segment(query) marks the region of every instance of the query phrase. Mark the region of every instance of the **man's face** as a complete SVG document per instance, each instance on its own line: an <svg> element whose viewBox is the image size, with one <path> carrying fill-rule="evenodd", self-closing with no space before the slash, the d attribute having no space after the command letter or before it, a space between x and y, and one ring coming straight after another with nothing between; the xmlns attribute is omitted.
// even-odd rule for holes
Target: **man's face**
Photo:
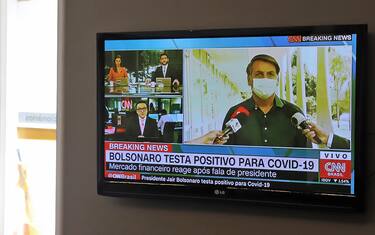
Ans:
<svg viewBox="0 0 375 235"><path fill-rule="evenodd" d="M248 83L252 88L253 86L253 79L256 78L262 78L277 79L277 73L275 65L269 62L268 62L261 60L256 60L252 65L251 73L248 78Z"/></svg>
<svg viewBox="0 0 375 235"><path fill-rule="evenodd" d="M163 54L160 58L160 64L165 65L169 63L169 59L168 56L164 55Z"/></svg>
<svg viewBox="0 0 375 235"><path fill-rule="evenodd" d="M139 117L143 119L147 116L148 111L147 110L147 105L145 103L141 103L137 105L136 108L136 112Z"/></svg>

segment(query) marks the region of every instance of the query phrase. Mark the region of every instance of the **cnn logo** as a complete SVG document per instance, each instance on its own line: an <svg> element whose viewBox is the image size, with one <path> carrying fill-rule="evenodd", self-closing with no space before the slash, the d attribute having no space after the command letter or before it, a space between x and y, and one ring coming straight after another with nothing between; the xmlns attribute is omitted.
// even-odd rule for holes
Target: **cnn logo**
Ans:
<svg viewBox="0 0 375 235"><path fill-rule="evenodd" d="M350 179L351 177L351 161L345 160L331 160L323 159L321 160L320 161L320 178L342 179Z"/></svg>
<svg viewBox="0 0 375 235"><path fill-rule="evenodd" d="M324 167L327 172L332 172L345 173L346 171L346 163L339 163L331 162L327 162Z"/></svg>

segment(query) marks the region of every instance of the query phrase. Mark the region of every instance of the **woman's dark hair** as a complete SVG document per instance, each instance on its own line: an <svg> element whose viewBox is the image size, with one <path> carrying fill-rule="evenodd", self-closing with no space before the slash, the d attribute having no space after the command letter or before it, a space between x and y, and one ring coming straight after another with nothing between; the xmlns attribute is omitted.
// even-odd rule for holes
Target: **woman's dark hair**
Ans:
<svg viewBox="0 0 375 235"><path fill-rule="evenodd" d="M115 61L118 57L122 62L122 58L121 55L116 55L113 61L113 67L114 71L118 73L119 72L115 62Z"/></svg>

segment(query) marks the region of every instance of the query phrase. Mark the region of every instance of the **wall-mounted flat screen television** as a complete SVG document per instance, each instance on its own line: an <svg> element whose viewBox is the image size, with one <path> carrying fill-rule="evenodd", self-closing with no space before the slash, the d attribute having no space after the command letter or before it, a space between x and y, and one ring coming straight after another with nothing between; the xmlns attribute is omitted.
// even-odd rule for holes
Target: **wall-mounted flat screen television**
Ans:
<svg viewBox="0 0 375 235"><path fill-rule="evenodd" d="M181 197L249 201L255 202L348 208L357 208L363 203L364 157L362 131L363 118L362 113L365 74L367 25L362 25L240 29L113 33L97 33L97 48L98 194L112 196Z"/></svg>

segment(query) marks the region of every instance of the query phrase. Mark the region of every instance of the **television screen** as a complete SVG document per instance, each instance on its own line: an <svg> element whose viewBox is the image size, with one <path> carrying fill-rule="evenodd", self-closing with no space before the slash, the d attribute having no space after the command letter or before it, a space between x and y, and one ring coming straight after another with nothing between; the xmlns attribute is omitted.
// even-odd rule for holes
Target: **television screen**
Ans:
<svg viewBox="0 0 375 235"><path fill-rule="evenodd" d="M362 107L365 65L366 24L346 26L296 27L288 28L238 29L160 32L116 33L101 33L97 34L98 76L98 192L103 195L118 196L155 196L194 197L350 208L358 208L362 201L363 170Z"/></svg>

